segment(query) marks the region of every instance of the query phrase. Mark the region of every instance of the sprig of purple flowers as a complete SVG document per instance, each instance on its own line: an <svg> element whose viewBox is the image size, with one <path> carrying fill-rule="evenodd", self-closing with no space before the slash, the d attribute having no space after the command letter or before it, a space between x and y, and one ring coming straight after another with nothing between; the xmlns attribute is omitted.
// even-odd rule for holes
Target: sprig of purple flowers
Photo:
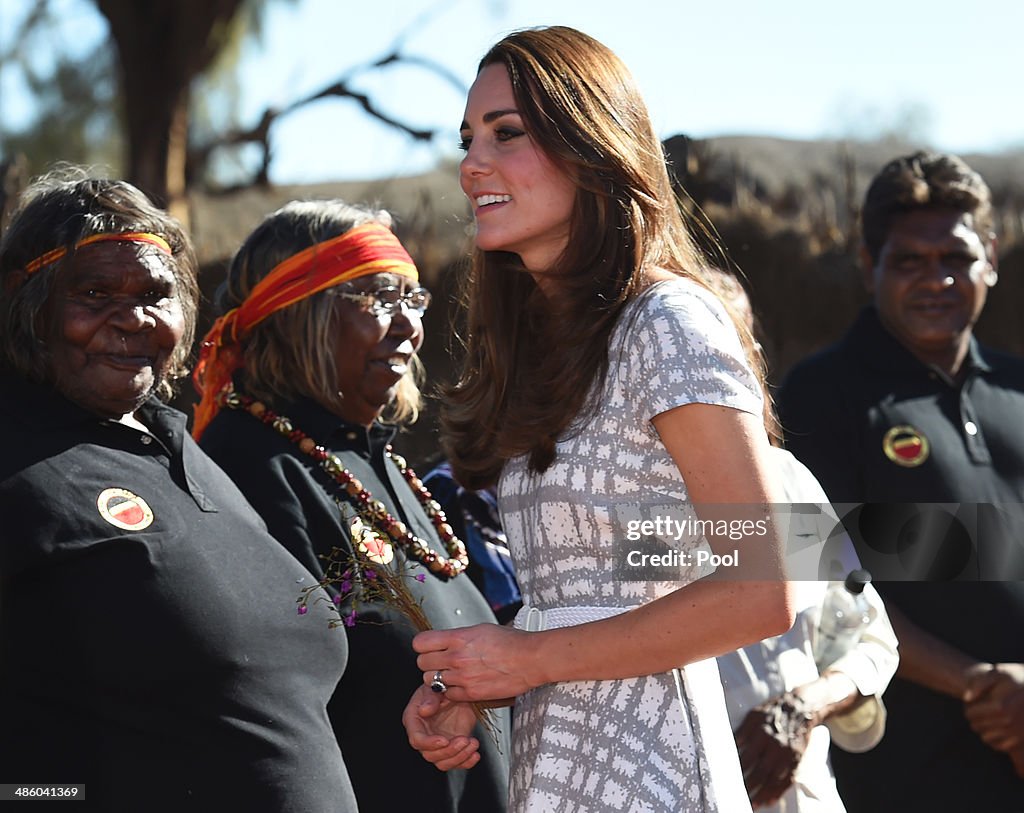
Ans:
<svg viewBox="0 0 1024 813"><path fill-rule="evenodd" d="M325 590L339 615L328 623L333 627L340 625L350 628L356 625L359 614L358 605L362 603L377 603L391 607L409 619L417 630L423 631L432 628L418 599L412 595L406 582L409 577L423 584L427 575L422 572L414 573L403 570L393 570L368 558L365 553L358 552L351 554L336 546L328 556L321 557L325 560L324 575L319 582L304 589L297 600L299 615L305 615L312 603L328 600L321 588ZM347 602L352 607L347 613L341 609Z"/></svg>

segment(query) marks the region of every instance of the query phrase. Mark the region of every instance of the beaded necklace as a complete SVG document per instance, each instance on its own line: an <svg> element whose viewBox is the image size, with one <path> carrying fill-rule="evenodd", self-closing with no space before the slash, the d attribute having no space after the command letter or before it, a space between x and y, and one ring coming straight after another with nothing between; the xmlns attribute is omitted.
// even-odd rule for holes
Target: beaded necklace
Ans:
<svg viewBox="0 0 1024 813"><path fill-rule="evenodd" d="M243 410L297 445L300 451L314 459L323 471L341 486L341 494L355 509L362 519L384 534L405 551L407 556L420 562L436 575L446 578L454 578L465 570L469 561L465 545L455 534L441 508L403 457L393 452L390 444L385 447L385 454L397 467L419 501L427 517L435 528L448 554L448 558L436 552L421 538L417 536L400 520L389 513L383 503L373 497L344 465L340 458L294 427L287 417L276 413L252 397L236 392L229 392L220 398L223 407L239 410Z"/></svg>

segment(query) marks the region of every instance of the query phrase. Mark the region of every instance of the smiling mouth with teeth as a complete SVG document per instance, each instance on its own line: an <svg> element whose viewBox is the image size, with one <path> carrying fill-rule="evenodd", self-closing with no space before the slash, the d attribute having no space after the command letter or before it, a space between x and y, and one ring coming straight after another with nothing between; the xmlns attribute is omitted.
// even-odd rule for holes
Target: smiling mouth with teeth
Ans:
<svg viewBox="0 0 1024 813"><path fill-rule="evenodd" d="M475 198L475 202L477 206L481 207L497 203L508 202L512 200L511 195L503 194L505 195L485 195Z"/></svg>

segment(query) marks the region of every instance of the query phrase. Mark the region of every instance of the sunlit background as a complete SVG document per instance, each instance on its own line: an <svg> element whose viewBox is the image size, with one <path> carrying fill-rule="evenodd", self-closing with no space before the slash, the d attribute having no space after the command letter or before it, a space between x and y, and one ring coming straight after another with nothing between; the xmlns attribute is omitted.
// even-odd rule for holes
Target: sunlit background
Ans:
<svg viewBox="0 0 1024 813"><path fill-rule="evenodd" d="M482 53L506 31L525 26L567 23L598 37L621 55L637 77L662 136L771 135L798 139L899 137L957 152L994 152L1024 145L1024 106L1020 102L1020 33L1024 28L1024 5L1010 0L979 0L972 4L935 0L862 0L856 4L798 0L725 0L697 2L572 0L399 0L366 3L341 0L263 0L258 18L195 88L193 137L200 140L233 127L251 128L268 108L284 108L342 79L385 114L408 125L437 133L428 141L418 141L369 115L352 98L327 98L279 117L271 128L270 180L282 184L419 174L444 158L453 158L466 89ZM10 139L30 129L54 89L46 85L58 61L93 54L106 38L107 26L92 0L54 0L48 4L57 21L12 59L18 27L39 3L34 0L0 1L0 154ZM219 151L212 166L222 183L244 179L260 157L255 147ZM94 136L109 139L100 116L89 122ZM403 61L375 69L372 63L395 52ZM98 96L109 99L114 89L93 83ZM25 67L36 74L38 85L31 88Z"/></svg>

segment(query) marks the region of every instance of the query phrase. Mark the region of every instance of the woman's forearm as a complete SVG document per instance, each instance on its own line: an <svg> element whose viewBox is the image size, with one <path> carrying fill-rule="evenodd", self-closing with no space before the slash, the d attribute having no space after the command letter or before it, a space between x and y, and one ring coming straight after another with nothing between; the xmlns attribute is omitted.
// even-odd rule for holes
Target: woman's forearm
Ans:
<svg viewBox="0 0 1024 813"><path fill-rule="evenodd" d="M644 606L601 621L531 634L532 640L524 641L524 666L527 682L534 686L560 681L615 679L658 673L728 652L758 640L785 632L793 624L786 582L734 582L701 580Z"/></svg>

